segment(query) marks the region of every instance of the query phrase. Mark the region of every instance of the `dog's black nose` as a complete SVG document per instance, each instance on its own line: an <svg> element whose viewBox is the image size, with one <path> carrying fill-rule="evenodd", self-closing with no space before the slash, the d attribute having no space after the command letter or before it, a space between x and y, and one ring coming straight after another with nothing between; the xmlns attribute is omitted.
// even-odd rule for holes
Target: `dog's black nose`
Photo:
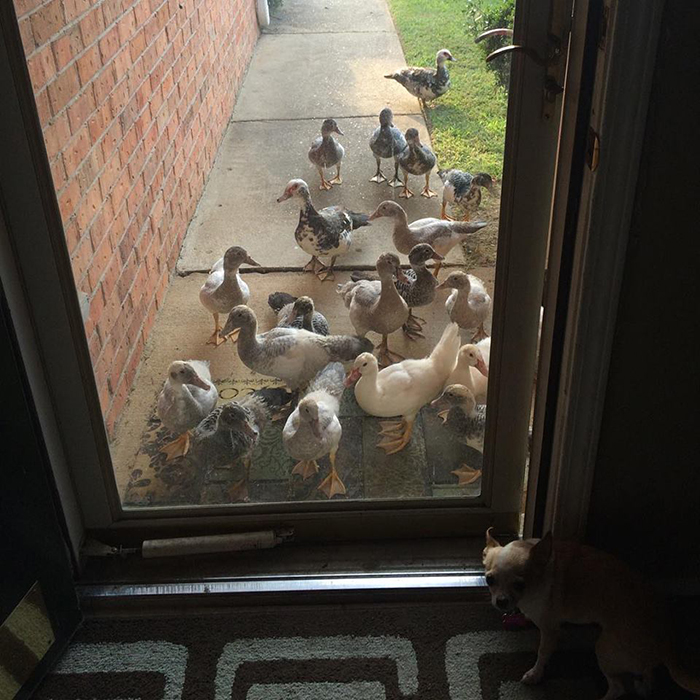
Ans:
<svg viewBox="0 0 700 700"><path fill-rule="evenodd" d="M506 597L498 597L496 600L496 604L499 609L503 610L507 610L510 606L510 602L508 598Z"/></svg>

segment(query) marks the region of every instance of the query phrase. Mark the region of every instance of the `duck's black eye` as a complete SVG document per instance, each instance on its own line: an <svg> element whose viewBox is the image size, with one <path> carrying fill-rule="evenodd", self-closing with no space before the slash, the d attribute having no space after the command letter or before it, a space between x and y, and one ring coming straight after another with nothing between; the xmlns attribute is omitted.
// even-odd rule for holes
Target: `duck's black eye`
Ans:
<svg viewBox="0 0 700 700"><path fill-rule="evenodd" d="M362 366L365 367L366 367L368 363L366 362L364 362Z"/></svg>
<svg viewBox="0 0 700 700"><path fill-rule="evenodd" d="M485 579L487 586L491 587L496 584L495 583L496 581L494 576L490 574L489 574L487 575L486 575Z"/></svg>

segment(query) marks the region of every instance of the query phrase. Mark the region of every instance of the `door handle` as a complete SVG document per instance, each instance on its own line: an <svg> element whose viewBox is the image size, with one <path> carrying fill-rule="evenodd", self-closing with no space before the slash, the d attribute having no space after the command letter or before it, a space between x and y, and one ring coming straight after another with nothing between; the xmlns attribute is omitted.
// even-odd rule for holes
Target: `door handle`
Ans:
<svg viewBox="0 0 700 700"><path fill-rule="evenodd" d="M559 61L562 52L561 47L561 40L555 35L550 33L548 36L547 55L543 57L536 51L529 47L521 45L510 45L499 48L488 55L485 60L489 62L497 58L510 53L521 52L540 66L547 67L554 65ZM475 43L479 43L484 40L496 36L513 36L513 30L506 28L496 28L484 32L478 35L475 39Z"/></svg>

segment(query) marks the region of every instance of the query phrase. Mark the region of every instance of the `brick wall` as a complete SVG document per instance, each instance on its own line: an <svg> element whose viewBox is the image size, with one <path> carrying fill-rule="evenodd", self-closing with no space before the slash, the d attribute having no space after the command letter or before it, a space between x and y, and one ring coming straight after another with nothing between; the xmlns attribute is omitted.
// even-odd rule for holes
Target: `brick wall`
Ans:
<svg viewBox="0 0 700 700"><path fill-rule="evenodd" d="M188 225L202 191L258 35L253 0L14 0L77 286L89 299L89 313L85 325L105 422L110 433L127 398L145 344L161 304Z"/></svg>

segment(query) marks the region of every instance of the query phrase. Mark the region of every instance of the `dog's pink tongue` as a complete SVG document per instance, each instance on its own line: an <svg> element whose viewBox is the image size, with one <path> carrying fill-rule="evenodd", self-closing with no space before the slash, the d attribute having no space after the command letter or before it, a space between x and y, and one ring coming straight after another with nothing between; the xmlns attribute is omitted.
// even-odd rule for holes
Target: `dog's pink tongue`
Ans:
<svg viewBox="0 0 700 700"><path fill-rule="evenodd" d="M505 630L510 631L516 631L526 629L532 626L533 623L522 613L518 612L513 613L507 613L502 616L502 625Z"/></svg>

